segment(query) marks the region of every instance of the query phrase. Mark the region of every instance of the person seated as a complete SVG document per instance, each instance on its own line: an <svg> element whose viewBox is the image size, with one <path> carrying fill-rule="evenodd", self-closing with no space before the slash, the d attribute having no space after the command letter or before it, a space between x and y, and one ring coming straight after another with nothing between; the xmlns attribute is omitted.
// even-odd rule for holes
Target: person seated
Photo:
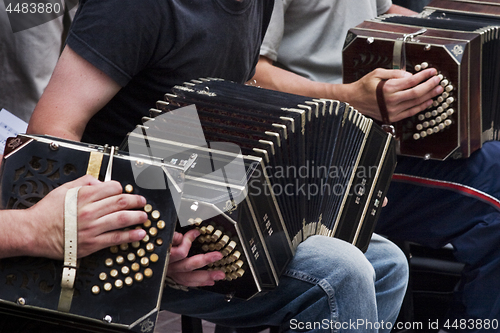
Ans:
<svg viewBox="0 0 500 333"><path fill-rule="evenodd" d="M500 317L500 293L496 286L500 276L500 249L497 245L500 234L500 182L496 172L500 166L500 141L489 141L467 159L429 160L399 155L395 172L399 178L392 181L388 193L388 205L381 213L375 231L394 240L408 241L435 248L451 244L455 258L465 265L449 313L439 321L444 331L462 331L457 323L472 322L467 331L478 332L486 330L482 323L489 325ZM253 80L260 87L323 98L336 99L348 103L363 114L378 120L382 120L377 100L376 88L382 80L386 80L383 91L390 122L396 122L414 115L428 107L432 102L431 98L442 93L436 68L429 68L414 74L401 70L377 68L354 83L342 84L342 50L348 30L358 24L382 14L415 15L413 11L395 5L389 0L368 0L357 2L355 6L348 0L285 0L276 2L277 7L274 13L261 50L261 57Z"/></svg>
<svg viewBox="0 0 500 333"><path fill-rule="evenodd" d="M143 0L139 7L135 0L81 1L64 49L48 86L36 107L28 127L28 133L53 135L68 139L100 144L119 145L163 95L175 85L201 77L217 77L243 84L253 76L261 42L273 7L273 1L240 0L196 0L187 2ZM279 326L285 331L307 330L311 332L349 330L355 322L368 324L353 330L368 332L389 332L398 314L407 285L408 269L405 256L394 244L382 237L374 235L366 253L341 240L323 236L312 236L299 245L295 255L280 278L279 287L263 295L246 301L238 299L227 302L224 295L213 293L197 288L188 288L188 292L167 286L164 291L161 305L163 309L209 320L217 324L236 327L270 325ZM174 236L167 274L173 281L184 286L194 287L214 284L226 276L222 271L202 269L208 264L221 259L222 254L217 251L188 256L191 245L199 232L195 230Z"/></svg>

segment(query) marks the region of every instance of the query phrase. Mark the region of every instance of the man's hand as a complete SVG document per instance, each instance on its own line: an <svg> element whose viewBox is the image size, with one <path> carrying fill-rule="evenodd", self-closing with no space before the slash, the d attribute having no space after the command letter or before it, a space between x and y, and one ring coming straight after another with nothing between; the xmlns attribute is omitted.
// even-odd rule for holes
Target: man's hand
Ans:
<svg viewBox="0 0 500 333"><path fill-rule="evenodd" d="M63 259L64 237L64 203L66 192L73 187L82 186L78 194L78 257L83 257L101 249L111 246L142 240L146 234L144 229L118 230L143 223L147 220L147 214L141 210L130 210L144 207L146 200L143 196L128 194L123 194L121 185L116 180L104 183L97 180L91 176L87 175L56 188L31 208L24 210L26 215L26 227L22 226L28 239L31 238L28 242L26 247L29 255L59 259ZM19 223L23 223L23 217Z"/></svg>
<svg viewBox="0 0 500 333"><path fill-rule="evenodd" d="M376 88L381 80L387 80L383 88L384 97L389 116L389 121L394 122L409 117L425 109L432 104L432 98L442 93L444 88L440 86L440 78L436 75L438 70L430 68L414 74L400 70L376 69L366 75L357 81L347 84L335 84L313 81L274 65L271 59L261 55L257 66L254 79L256 85L261 87L310 97L332 99L348 103L363 114L374 119L382 120L376 97Z"/></svg>
<svg viewBox="0 0 500 333"><path fill-rule="evenodd" d="M382 120L376 97L376 87L381 80L387 80L383 88L383 92L390 122L395 122L414 115L432 105L432 98L442 93L444 88L440 84L440 78L436 76L437 72L436 69L430 68L414 74L399 70L376 69L355 82L345 85L349 93L344 92L346 101L363 114L378 120Z"/></svg>
<svg viewBox="0 0 500 333"><path fill-rule="evenodd" d="M192 243L199 235L199 231L192 229L183 235L176 232L174 235L167 274L171 278L177 283L182 285L191 287L202 286L209 286L214 285L215 281L224 279L226 273L216 270L210 271L198 269L223 258L221 252L208 252L204 254L199 254L191 257L187 257Z"/></svg>

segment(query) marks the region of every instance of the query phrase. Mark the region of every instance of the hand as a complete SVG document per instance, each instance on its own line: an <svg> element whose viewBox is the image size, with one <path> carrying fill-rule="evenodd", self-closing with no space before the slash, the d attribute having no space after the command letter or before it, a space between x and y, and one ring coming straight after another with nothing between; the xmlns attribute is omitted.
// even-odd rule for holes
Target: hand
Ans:
<svg viewBox="0 0 500 333"><path fill-rule="evenodd" d="M436 69L430 68L414 74L399 70L388 70L379 68L369 73L357 81L347 85L350 91L349 97L344 100L363 114L378 120L382 120L376 97L376 88L381 79L387 80L383 88L383 92L389 117L390 122L395 122L414 115L432 105L432 98L442 93L444 88L439 85L440 79L436 76L437 72Z"/></svg>
<svg viewBox="0 0 500 333"><path fill-rule="evenodd" d="M215 281L224 279L226 273L216 270L212 271L202 270L198 269L223 258L221 253L216 251L195 255L191 257L187 257L192 243L200 234L198 230L192 229L183 235L176 232L174 235L168 266L167 275L177 283L182 285L191 287L202 286L209 286L214 285Z"/></svg>
<svg viewBox="0 0 500 333"><path fill-rule="evenodd" d="M32 246L30 246L31 255L59 259L63 259L64 239L63 218L65 197L67 190L73 187L81 186L78 195L78 257L83 257L101 249L111 246L142 240L147 233L142 229L134 229L126 231L120 229L143 223L147 220L147 215L144 211L131 209L144 207L146 200L143 196L122 193L122 187L117 181L103 183L88 175L62 185L53 190L39 202L27 210L29 227L32 234Z"/></svg>

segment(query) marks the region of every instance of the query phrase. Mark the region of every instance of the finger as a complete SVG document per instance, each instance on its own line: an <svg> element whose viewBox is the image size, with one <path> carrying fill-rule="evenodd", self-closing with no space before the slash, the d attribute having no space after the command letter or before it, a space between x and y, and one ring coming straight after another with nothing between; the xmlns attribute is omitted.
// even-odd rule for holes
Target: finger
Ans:
<svg viewBox="0 0 500 333"><path fill-rule="evenodd" d="M392 98L396 98L402 101L409 101L415 103L414 101L421 102L417 104L419 104L443 92L443 88L440 84L440 77L435 76L409 89L399 91L393 94Z"/></svg>
<svg viewBox="0 0 500 333"><path fill-rule="evenodd" d="M101 182L92 176L90 175L84 175L84 176L77 178L78 179L63 184L61 187L66 188L71 188L79 186L96 185L97 185L103 182Z"/></svg>
<svg viewBox="0 0 500 333"><path fill-rule="evenodd" d="M170 262L168 269L169 272L176 273L181 273L190 272L204 267L209 264L213 263L223 258L223 255L219 252L213 251L215 252L210 252L202 254L195 255L191 257L185 258L176 262Z"/></svg>
<svg viewBox="0 0 500 333"><path fill-rule="evenodd" d="M399 78L395 78L391 80L393 84L389 84L386 91L390 93L407 90L420 84L425 81L432 82L434 87L439 84L440 79L436 76L437 70L433 68L430 68L423 71L417 73L413 75L405 75ZM435 79L430 81L429 79Z"/></svg>
<svg viewBox="0 0 500 333"><path fill-rule="evenodd" d="M110 231L122 229L143 224L147 220L148 216L145 212L136 210L122 210L124 211L119 211L109 214L107 214L95 220L91 219L92 223L81 223L81 228L79 224L79 232L84 233L91 233L94 235L98 235L106 233Z"/></svg>
<svg viewBox="0 0 500 333"><path fill-rule="evenodd" d="M191 287L210 286L214 285L216 281L225 279L225 273L221 271L217 270L211 271L201 270L197 271L188 273L179 273L171 275L167 274L170 277L176 282L185 286Z"/></svg>
<svg viewBox="0 0 500 333"><path fill-rule="evenodd" d="M122 211L137 209L144 207L146 203L146 199L142 196L130 194L120 194L105 198L98 201L85 204L79 196L79 204L78 215L80 220L96 220L107 215ZM137 211L142 213L147 214L143 211Z"/></svg>
<svg viewBox="0 0 500 333"><path fill-rule="evenodd" d="M433 98L437 95L441 94L443 92L443 88L440 85L426 94L415 99L402 102L396 107L401 110L398 114L391 118L391 120L396 121L412 116L418 113L427 109L431 106L433 102Z"/></svg>
<svg viewBox="0 0 500 333"><path fill-rule="evenodd" d="M182 241L183 236L182 234L178 232L174 232L174 234L172 242L172 246L178 246Z"/></svg>
<svg viewBox="0 0 500 333"><path fill-rule="evenodd" d="M408 77L413 75L412 74L403 70L386 69L380 68L374 69L371 73L374 77L382 80L397 79Z"/></svg>
<svg viewBox="0 0 500 333"><path fill-rule="evenodd" d="M432 106L432 99L429 100L423 103L412 107L401 112L395 116L393 121L396 122L415 115L422 111L426 110L431 104ZM409 103L406 105L410 105L413 103Z"/></svg>
<svg viewBox="0 0 500 333"><path fill-rule="evenodd" d="M170 256L170 264L175 262L183 259L187 257L193 241L200 235L199 231L195 229L191 229L183 235L181 240L176 246L172 246Z"/></svg>
<svg viewBox="0 0 500 333"><path fill-rule="evenodd" d="M92 186L86 186L80 189L78 199L86 203L91 202L95 202L111 196L117 195L123 193L122 187L120 183L116 181L109 181L107 182L100 182Z"/></svg>
<svg viewBox="0 0 500 333"><path fill-rule="evenodd" d="M78 257L83 257L101 249L106 248L111 246L134 242L142 240L146 235L146 231L143 229L135 229L131 230L123 230L117 231L117 230L104 233L92 238L83 238L89 240L84 243L79 243L78 252Z"/></svg>

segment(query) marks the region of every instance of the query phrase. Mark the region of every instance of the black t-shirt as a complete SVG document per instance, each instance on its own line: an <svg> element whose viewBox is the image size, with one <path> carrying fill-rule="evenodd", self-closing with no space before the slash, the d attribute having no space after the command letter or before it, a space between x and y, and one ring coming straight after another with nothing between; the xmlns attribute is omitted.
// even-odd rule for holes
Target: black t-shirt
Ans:
<svg viewBox="0 0 500 333"><path fill-rule="evenodd" d="M216 77L242 83L251 78L258 59L259 49L273 6L274 0L82 0L66 42L74 51L105 73L123 87L107 105L91 119L86 128L82 141L91 143L119 145L149 111L174 85L202 77Z"/></svg>

